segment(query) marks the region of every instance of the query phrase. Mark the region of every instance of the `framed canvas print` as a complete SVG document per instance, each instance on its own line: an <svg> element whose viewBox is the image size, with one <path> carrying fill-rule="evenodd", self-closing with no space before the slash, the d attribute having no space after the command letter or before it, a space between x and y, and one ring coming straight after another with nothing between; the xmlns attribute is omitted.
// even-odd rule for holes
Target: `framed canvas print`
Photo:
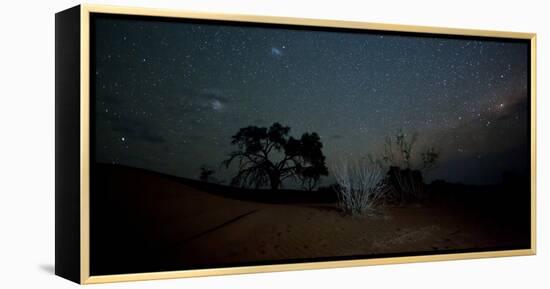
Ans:
<svg viewBox="0 0 550 289"><path fill-rule="evenodd" d="M56 13L56 274L81 284L136 280L504 256L535 254L535 34L241 15L225 15L151 9L82 5Z"/></svg>

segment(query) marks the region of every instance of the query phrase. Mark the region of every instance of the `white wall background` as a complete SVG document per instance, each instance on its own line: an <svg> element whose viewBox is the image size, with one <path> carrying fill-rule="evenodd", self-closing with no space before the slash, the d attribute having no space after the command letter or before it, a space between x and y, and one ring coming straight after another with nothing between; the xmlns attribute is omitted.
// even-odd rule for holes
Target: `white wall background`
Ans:
<svg viewBox="0 0 550 289"><path fill-rule="evenodd" d="M526 0L520 1L483 1L477 0L443 1L405 0L351 1L347 0L325 1L273 0L269 1L173 0L148 1L144 0L88 1L94 3L248 14L351 20L386 23L533 32L538 33L538 246L538 256L441 262L259 274L101 285L105 288L274 288L288 287L345 288L470 288L550 288L548 272L550 265L548 218L550 180L549 157L550 138L546 125L550 123L550 103L546 100L550 65L547 54L550 43L550 23L545 1ZM0 250L0 288L67 288L76 286L52 274L54 262L54 13L79 3L66 0L44 1L20 1L3 1L0 18Z"/></svg>

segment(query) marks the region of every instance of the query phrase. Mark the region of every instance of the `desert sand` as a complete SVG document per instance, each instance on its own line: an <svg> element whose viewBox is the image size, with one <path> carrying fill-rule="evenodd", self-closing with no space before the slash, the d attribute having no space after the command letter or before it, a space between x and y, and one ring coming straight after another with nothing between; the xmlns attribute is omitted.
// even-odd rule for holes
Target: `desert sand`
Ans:
<svg viewBox="0 0 550 289"><path fill-rule="evenodd" d="M92 274L107 274L238 265L337 259L344 257L368 257L455 252L514 247L526 242L519 237L515 228L506 225L482 210L473 210L463 206L432 203L380 208L368 216L354 217L342 214L334 203L303 203L277 204L235 199L207 192L184 182L180 179L142 170L123 167L112 167L95 176L101 181L95 191L100 191L92 201L92 222Z"/></svg>

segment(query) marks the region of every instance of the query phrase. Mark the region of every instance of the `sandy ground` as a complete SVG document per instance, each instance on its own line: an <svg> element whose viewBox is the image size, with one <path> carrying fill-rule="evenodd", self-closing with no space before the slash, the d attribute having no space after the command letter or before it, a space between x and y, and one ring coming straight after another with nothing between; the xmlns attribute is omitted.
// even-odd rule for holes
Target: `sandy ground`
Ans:
<svg viewBox="0 0 550 289"><path fill-rule="evenodd" d="M229 199L196 190L178 183L177 192L167 193L165 198L146 198L143 209L151 221L149 229L155 237L153 243L157 243L183 260L195 264L250 262L261 260L272 260L396 253L420 252L438 250L483 248L503 245L507 240L497 228L491 230L491 224L480 222L475 214L469 215L468 211L461 211L417 205L381 209L368 216L358 218L340 214L335 205L320 204L292 205L266 204ZM158 197L158 192L150 195Z"/></svg>
<svg viewBox="0 0 550 289"><path fill-rule="evenodd" d="M241 263L365 255L395 254L472 249L512 246L517 242L513 233L500 226L495 225L494 220L479 213L457 208L431 205L411 205L404 207L390 207L382 209L366 217L357 218L341 214L334 204L270 204L232 199L198 190L172 179L160 179L156 176L131 177L117 185L134 190L118 201L120 206L135 206L130 212L137 212L130 220L139 224L139 230L126 230L124 238L131 240L140 240L139 252L146 252L150 259L145 262L165 262L176 268L219 266Z"/></svg>

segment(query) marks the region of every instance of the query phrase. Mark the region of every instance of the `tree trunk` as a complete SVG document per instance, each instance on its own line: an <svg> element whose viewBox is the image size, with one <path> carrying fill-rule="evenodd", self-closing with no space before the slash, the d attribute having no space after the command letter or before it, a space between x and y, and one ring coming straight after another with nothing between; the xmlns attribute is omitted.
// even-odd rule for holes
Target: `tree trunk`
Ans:
<svg viewBox="0 0 550 289"><path fill-rule="evenodd" d="M280 178L280 174L278 173L271 173L269 174L271 189L274 190L278 190L280 186L281 182Z"/></svg>

